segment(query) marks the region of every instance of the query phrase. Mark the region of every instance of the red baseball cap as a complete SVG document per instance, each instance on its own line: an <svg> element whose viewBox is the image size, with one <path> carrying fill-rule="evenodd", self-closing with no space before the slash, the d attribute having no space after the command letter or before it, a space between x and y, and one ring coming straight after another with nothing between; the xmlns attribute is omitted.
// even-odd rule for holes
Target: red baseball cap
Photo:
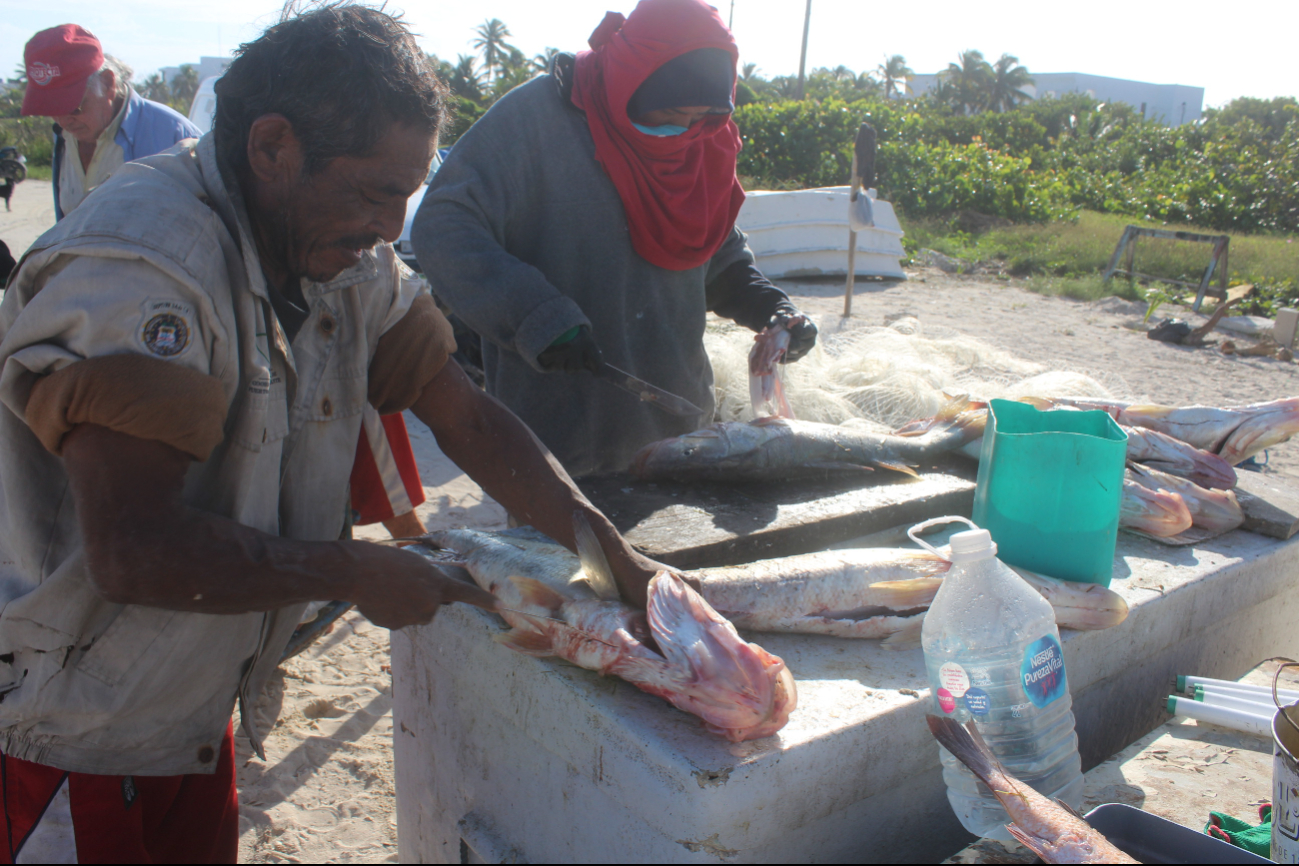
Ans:
<svg viewBox="0 0 1299 866"><path fill-rule="evenodd" d="M55 116L68 115L79 107L84 96L88 79L103 66L104 56L100 42L93 34L76 24L66 24L39 32L25 45L24 60L28 80L22 106L22 115Z"/></svg>

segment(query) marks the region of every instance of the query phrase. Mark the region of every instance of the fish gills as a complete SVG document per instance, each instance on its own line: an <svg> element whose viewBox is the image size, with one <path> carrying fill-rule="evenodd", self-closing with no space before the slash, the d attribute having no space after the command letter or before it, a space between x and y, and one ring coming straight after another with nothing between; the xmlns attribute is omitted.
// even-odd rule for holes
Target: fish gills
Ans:
<svg viewBox="0 0 1299 866"><path fill-rule="evenodd" d="M1107 863L1132 864L1138 862L1116 847L1072 811L1047 798L1009 774L982 739L972 721L964 728L954 719L928 714L926 719L931 732L941 745L971 770L993 793L1014 822L1007 827L1015 838L1048 863L1076 864Z"/></svg>
<svg viewBox="0 0 1299 866"><path fill-rule="evenodd" d="M1149 466L1129 463L1129 477L1137 484L1146 488L1174 493L1182 498L1191 516L1194 526L1217 533L1229 531L1242 525L1244 521L1243 511L1233 492L1229 490L1212 490L1201 487L1188 479L1162 472Z"/></svg>

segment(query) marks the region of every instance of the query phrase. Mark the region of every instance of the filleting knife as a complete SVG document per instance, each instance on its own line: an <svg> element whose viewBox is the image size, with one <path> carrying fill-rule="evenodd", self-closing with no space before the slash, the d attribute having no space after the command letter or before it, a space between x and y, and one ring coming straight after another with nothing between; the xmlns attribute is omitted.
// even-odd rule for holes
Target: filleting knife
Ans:
<svg viewBox="0 0 1299 866"><path fill-rule="evenodd" d="M635 395L642 401L651 403L656 407L671 414L684 417L703 415L703 410L688 400L659 388L605 362L596 375Z"/></svg>

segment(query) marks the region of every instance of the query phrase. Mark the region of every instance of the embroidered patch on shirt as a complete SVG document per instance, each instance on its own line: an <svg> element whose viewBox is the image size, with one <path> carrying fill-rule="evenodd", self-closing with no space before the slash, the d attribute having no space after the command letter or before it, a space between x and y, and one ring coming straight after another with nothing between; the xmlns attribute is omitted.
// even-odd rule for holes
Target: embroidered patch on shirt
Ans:
<svg viewBox="0 0 1299 866"><path fill-rule="evenodd" d="M189 347L192 335L193 310L187 305L168 300L149 300L144 305L143 323L140 330L139 339L144 348L152 354L166 358L178 357Z"/></svg>

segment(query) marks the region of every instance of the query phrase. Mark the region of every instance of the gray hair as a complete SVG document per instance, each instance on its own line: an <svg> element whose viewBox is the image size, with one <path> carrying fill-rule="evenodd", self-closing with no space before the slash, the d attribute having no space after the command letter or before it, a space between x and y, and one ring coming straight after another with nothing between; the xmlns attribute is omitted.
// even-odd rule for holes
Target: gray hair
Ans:
<svg viewBox="0 0 1299 866"><path fill-rule="evenodd" d="M89 79L88 86L94 89L95 94L103 95L102 73L109 70L114 74L115 82L115 88L114 99L125 99L129 96L130 88L130 82L133 72L131 67L112 55L105 54L103 64L99 70Z"/></svg>

